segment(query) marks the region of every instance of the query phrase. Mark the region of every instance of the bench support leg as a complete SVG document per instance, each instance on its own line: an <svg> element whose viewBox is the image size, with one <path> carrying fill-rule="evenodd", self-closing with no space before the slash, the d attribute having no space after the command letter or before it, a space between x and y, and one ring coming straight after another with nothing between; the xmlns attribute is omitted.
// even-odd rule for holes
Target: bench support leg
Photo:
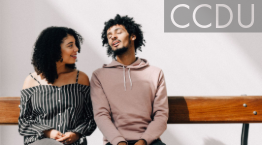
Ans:
<svg viewBox="0 0 262 145"><path fill-rule="evenodd" d="M248 124L244 123L243 122L242 130L241 141L241 145L248 145L248 138L249 124L247 123Z"/></svg>

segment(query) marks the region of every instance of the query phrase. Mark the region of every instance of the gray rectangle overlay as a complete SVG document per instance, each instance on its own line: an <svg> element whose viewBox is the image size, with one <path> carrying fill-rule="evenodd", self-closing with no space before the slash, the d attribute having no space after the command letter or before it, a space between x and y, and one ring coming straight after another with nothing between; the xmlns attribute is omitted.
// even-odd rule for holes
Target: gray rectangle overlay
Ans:
<svg viewBox="0 0 262 145"><path fill-rule="evenodd" d="M262 0L164 0L164 32L262 32Z"/></svg>

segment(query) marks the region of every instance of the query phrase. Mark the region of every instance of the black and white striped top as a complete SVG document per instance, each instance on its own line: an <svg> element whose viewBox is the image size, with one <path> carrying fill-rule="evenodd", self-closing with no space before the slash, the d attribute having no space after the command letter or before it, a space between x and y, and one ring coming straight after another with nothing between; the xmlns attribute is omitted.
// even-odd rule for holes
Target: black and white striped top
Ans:
<svg viewBox="0 0 262 145"><path fill-rule="evenodd" d="M24 136L24 145L27 145L35 141L40 139L45 138L43 131L53 129L60 131L61 133L70 132L68 131L80 133L81 135L80 139L71 145L83 145L86 141L86 136L91 135L96 128L96 124L94 120L93 115L92 105L90 97L90 87L82 84L78 84L78 78L79 70L77 73L76 83L64 85L60 87L49 85L41 85L38 80L39 85L34 87L29 88L21 90L20 114L18 122L19 126L19 131L20 135ZM30 75L37 81L31 74Z"/></svg>

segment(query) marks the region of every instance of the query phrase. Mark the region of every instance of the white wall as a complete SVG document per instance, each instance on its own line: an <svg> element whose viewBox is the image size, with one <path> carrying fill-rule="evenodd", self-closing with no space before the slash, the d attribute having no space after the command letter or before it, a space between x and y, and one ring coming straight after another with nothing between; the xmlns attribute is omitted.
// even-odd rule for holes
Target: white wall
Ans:
<svg viewBox="0 0 262 145"><path fill-rule="evenodd" d="M1 0L0 3L0 44L2 44L2 34L1 36L2 32L2 26L3 28L2 21L2 15L3 17L2 12L2 6L3 2ZM0 58L0 83L1 81L1 74L2 70L1 63L2 57L1 57ZM0 96L3 96L1 94L1 82L0 84ZM0 49L0 56L1 56L1 51L3 49ZM1 126L0 128L0 133L1 131ZM1 145L1 141L0 144Z"/></svg>
<svg viewBox="0 0 262 145"><path fill-rule="evenodd" d="M0 44L2 44L2 34L1 36L2 32L2 7L3 3L4 2L0 1ZM2 70L1 63L1 50L3 49L0 49L0 83L1 81L1 74ZM1 129L2 131L1 127L2 128L0 124L0 145L2 145L1 142L2 141L1 136L2 136L1 133ZM0 96L2 96L1 93L1 89L2 91L1 86L1 82L0 84Z"/></svg>
<svg viewBox="0 0 262 145"><path fill-rule="evenodd" d="M7 1L1 1L1 26L0 28L2 40L1 44L0 63L1 69L0 74L1 96L19 96L23 82L28 73L33 71L31 64L32 47L37 37L42 30L49 26L64 26L71 27L78 31L85 39L77 64L78 68L86 73L91 77L92 72L97 68L101 67L103 63L108 63L112 60L106 56L106 48L102 47L101 38L101 34L104 24L109 18L113 18L117 13L134 17L135 21L141 24L144 32L144 36L147 42L142 52L137 53L139 57L148 59L150 64L157 66L162 68L165 74L169 96L194 95L239 95L243 94L252 95L262 95L262 69L261 44L262 33L164 33L164 1L155 0L153 1L146 0L142 1L137 0L129 1L116 0L106 1L98 0L80 1L58 0L54 1L48 0L31 1L27 0L21 1L9 0ZM240 144L241 124L215 124L211 125L203 124L197 125L168 125L168 130L160 137L169 145L231 145ZM17 131L18 126L2 126L0 129L0 145L9 145L22 144L23 140ZM250 124L249 144L254 145L259 145L262 141L260 137L262 126L261 124ZM95 133L89 138L88 136L89 144L102 144L102 133L97 129Z"/></svg>

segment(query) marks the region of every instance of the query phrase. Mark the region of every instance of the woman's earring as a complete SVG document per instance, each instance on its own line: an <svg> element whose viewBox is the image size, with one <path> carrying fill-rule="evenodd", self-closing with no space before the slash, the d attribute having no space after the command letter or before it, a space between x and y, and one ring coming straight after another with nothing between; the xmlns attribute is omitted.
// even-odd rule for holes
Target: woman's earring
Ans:
<svg viewBox="0 0 262 145"><path fill-rule="evenodd" d="M62 59L61 57L60 62L63 62L63 58Z"/></svg>

